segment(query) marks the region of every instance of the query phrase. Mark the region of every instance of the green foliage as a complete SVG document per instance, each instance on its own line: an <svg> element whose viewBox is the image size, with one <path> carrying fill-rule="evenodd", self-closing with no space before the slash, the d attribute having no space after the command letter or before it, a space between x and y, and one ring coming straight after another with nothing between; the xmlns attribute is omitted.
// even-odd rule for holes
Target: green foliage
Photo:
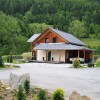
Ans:
<svg viewBox="0 0 100 100"><path fill-rule="evenodd" d="M60 89L55 90L53 93L53 100L64 100L64 94L63 90L59 88Z"/></svg>
<svg viewBox="0 0 100 100"><path fill-rule="evenodd" d="M12 63L13 62L13 58L11 54L9 57L9 62Z"/></svg>
<svg viewBox="0 0 100 100"><path fill-rule="evenodd" d="M24 92L22 85L19 85L19 86L17 94L17 100L26 100Z"/></svg>
<svg viewBox="0 0 100 100"><path fill-rule="evenodd" d="M29 25L33 33L41 33L47 29L48 28L52 27L52 25L48 25L44 23L40 24L42 23L32 23Z"/></svg>
<svg viewBox="0 0 100 100"><path fill-rule="evenodd" d="M37 96L35 95L33 98L33 100L38 100Z"/></svg>
<svg viewBox="0 0 100 100"><path fill-rule="evenodd" d="M9 0L0 0L0 44L0 53L3 55L9 55L11 51L13 55L14 54L20 54L24 52L28 52L29 50L29 46L27 42L26 42L33 34L34 33L39 33L43 32L46 28L51 27L57 28L60 30L67 32L69 31L70 32L74 35L79 38L84 38L88 37L91 38L91 37L99 40L100 38L100 1L98 0L57 0L59 1L53 0Z"/></svg>
<svg viewBox="0 0 100 100"><path fill-rule="evenodd" d="M30 81L29 80L25 80L24 85L24 87L26 94L29 94L30 88Z"/></svg>
<svg viewBox="0 0 100 100"><path fill-rule="evenodd" d="M73 61L73 67L76 68L80 67L80 62L78 58L74 58Z"/></svg>
<svg viewBox="0 0 100 100"><path fill-rule="evenodd" d="M11 55L6 55L2 57L4 62L10 62L10 57ZM18 60L24 58L20 55L12 55L12 58L14 60Z"/></svg>
<svg viewBox="0 0 100 100"><path fill-rule="evenodd" d="M86 37L86 29L84 24L85 23L77 20L74 20L76 21L72 21L70 24L70 27L68 29L69 33L71 33L75 36L79 38Z"/></svg>
<svg viewBox="0 0 100 100"><path fill-rule="evenodd" d="M90 63L92 62L88 63L88 67L94 67L94 63Z"/></svg>
<svg viewBox="0 0 100 100"><path fill-rule="evenodd" d="M38 94L38 100L46 100L46 91L42 89L41 89Z"/></svg>
<svg viewBox="0 0 100 100"><path fill-rule="evenodd" d="M25 61L31 60L32 56L31 52L26 52L28 53L23 53L22 56Z"/></svg>
<svg viewBox="0 0 100 100"><path fill-rule="evenodd" d="M7 61L9 64L10 60L9 58L11 57L7 56Z"/></svg>
<svg viewBox="0 0 100 100"><path fill-rule="evenodd" d="M0 67L3 67L4 66L2 56L0 54Z"/></svg>

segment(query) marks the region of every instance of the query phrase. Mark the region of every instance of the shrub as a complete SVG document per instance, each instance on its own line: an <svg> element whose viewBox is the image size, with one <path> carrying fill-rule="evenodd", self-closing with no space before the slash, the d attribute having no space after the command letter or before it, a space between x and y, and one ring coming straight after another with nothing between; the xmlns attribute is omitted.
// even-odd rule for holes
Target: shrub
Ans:
<svg viewBox="0 0 100 100"><path fill-rule="evenodd" d="M26 94L29 94L30 88L30 81L29 80L25 80L24 85L24 87Z"/></svg>
<svg viewBox="0 0 100 100"><path fill-rule="evenodd" d="M62 89L58 89L54 91L53 96L53 100L64 100L64 93Z"/></svg>
<svg viewBox="0 0 100 100"><path fill-rule="evenodd" d="M17 94L17 100L26 100L24 92L22 85L19 85L19 86Z"/></svg>
<svg viewBox="0 0 100 100"><path fill-rule="evenodd" d="M38 100L46 100L46 91L41 89L38 94Z"/></svg>
<svg viewBox="0 0 100 100"><path fill-rule="evenodd" d="M94 67L94 63L88 63L88 67Z"/></svg>
<svg viewBox="0 0 100 100"><path fill-rule="evenodd" d="M80 62L79 59L75 58L73 60L73 64L74 68L76 68L80 66Z"/></svg>
<svg viewBox="0 0 100 100"><path fill-rule="evenodd" d="M3 61L6 62L10 62L10 55L7 55L3 56ZM24 58L20 55L12 55L12 59L15 60L21 59Z"/></svg>
<svg viewBox="0 0 100 100"><path fill-rule="evenodd" d="M25 61L31 60L32 56L32 53L30 52L26 53L23 53L22 56Z"/></svg>
<svg viewBox="0 0 100 100"><path fill-rule="evenodd" d="M35 95L33 98L33 100L38 100L37 96Z"/></svg>
<svg viewBox="0 0 100 100"><path fill-rule="evenodd" d="M2 56L0 54L0 67L3 67L4 66Z"/></svg>
<svg viewBox="0 0 100 100"><path fill-rule="evenodd" d="M100 63L100 59L99 57L96 61L96 63Z"/></svg>

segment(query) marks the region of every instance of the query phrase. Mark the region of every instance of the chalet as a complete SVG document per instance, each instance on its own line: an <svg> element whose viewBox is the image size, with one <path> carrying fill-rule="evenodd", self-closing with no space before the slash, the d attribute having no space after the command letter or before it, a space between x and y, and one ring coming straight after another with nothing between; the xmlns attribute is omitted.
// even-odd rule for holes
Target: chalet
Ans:
<svg viewBox="0 0 100 100"><path fill-rule="evenodd" d="M85 63L92 62L93 60L93 50L90 49L85 46L87 45L72 35L68 33L55 29L51 28L49 28L46 30L41 34L34 34L27 42L31 43L32 59L33 60L35 60L39 62L62 62L67 63L72 62L73 58L77 58L81 61L79 62Z"/></svg>

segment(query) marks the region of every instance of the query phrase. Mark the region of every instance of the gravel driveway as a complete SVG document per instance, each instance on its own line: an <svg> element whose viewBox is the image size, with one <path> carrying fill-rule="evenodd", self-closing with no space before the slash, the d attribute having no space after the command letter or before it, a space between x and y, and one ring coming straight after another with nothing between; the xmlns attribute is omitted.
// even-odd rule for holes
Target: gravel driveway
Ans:
<svg viewBox="0 0 100 100"><path fill-rule="evenodd" d="M48 89L52 91L58 88L63 88L63 89L65 93L65 97L67 97L68 98L69 96L74 90L79 92L82 95L86 95L90 97L91 99L92 100L100 100L100 68L78 68L80 69L69 68L70 65L68 64L56 64L40 63L28 63L24 64L20 64L21 67L20 68L6 69L0 69L0 80L1 80L8 83L9 81L9 76L11 72L25 73L30 73L31 79L31 84L34 85L42 87Z"/></svg>

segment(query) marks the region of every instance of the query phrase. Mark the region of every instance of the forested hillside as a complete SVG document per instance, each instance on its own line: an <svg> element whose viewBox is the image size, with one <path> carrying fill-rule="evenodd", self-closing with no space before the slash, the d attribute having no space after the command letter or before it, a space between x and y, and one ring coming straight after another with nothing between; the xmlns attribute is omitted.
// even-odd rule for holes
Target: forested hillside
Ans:
<svg viewBox="0 0 100 100"><path fill-rule="evenodd" d="M13 54L21 54L21 53L29 51L30 48L28 42L27 44L27 39L35 33L39 33L43 32L45 28L52 27L57 28L60 30L68 32L83 40L90 38L91 41L93 39L98 41L98 44L100 44L100 0L0 0L0 53L4 55L12 53ZM95 49L97 54L99 54L100 52L100 45L97 45L93 46L90 44L89 46Z"/></svg>

